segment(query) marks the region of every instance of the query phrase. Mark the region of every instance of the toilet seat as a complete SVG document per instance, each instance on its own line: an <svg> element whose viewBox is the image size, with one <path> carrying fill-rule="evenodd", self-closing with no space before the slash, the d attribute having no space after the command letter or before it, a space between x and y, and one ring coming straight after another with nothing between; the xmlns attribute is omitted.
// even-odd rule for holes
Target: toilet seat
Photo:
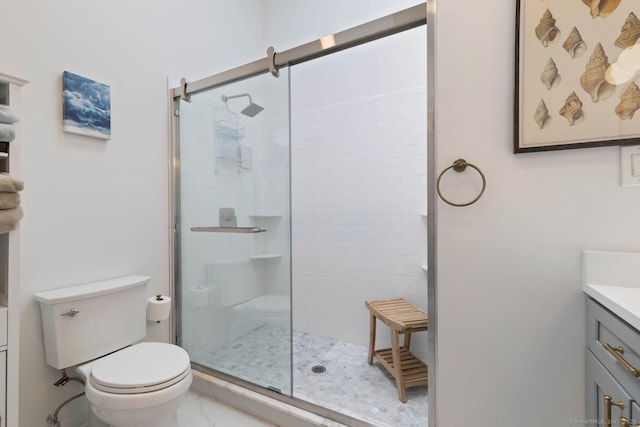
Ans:
<svg viewBox="0 0 640 427"><path fill-rule="evenodd" d="M188 353L180 347L170 344L145 342L128 347L94 361L91 367L90 383L94 388L103 392L114 394L131 394L146 393L161 390L171 386L185 379L191 372Z"/></svg>

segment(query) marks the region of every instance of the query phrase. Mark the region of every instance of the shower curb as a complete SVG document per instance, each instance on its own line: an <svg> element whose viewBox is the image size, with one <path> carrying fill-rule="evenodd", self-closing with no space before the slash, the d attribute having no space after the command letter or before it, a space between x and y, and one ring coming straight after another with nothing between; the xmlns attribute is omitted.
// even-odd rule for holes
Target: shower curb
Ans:
<svg viewBox="0 0 640 427"><path fill-rule="evenodd" d="M346 424L342 424L261 394L229 382L198 371L193 370L193 382L191 386L191 390L219 401L277 426L298 427L346 427Z"/></svg>

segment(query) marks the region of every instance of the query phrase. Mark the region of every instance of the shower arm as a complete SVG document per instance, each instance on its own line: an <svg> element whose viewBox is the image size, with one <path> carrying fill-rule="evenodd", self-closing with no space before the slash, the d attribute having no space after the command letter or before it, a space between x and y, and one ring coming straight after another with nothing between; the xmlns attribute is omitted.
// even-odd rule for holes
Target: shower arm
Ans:
<svg viewBox="0 0 640 427"><path fill-rule="evenodd" d="M243 97L248 97L250 103L253 103L251 96L247 93L241 93L243 94L239 94L230 96L222 95L222 101L226 103L227 103L228 100Z"/></svg>

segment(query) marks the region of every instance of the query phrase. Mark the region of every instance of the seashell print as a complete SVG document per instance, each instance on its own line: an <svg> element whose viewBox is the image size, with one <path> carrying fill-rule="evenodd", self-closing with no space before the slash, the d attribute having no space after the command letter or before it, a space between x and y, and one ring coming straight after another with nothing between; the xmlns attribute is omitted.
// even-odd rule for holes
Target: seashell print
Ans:
<svg viewBox="0 0 640 427"><path fill-rule="evenodd" d="M560 36L561 32L555 25L556 22L548 8L544 13L535 29L536 37L540 40L544 47L546 47L556 41L556 39Z"/></svg>
<svg viewBox="0 0 640 427"><path fill-rule="evenodd" d="M619 37L615 40L614 45L622 49L625 49L634 45L640 36L640 21L633 12L630 12L621 30Z"/></svg>
<svg viewBox="0 0 640 427"><path fill-rule="evenodd" d="M548 90L552 89L552 88L557 86L560 82L561 78L558 72L557 66L552 58L549 58L541 75L540 76L541 80Z"/></svg>
<svg viewBox="0 0 640 427"><path fill-rule="evenodd" d="M620 119L624 120L628 120L632 119L634 114L640 107L640 89L636 83L632 82L623 93L621 96L621 99L615 109L616 113Z"/></svg>
<svg viewBox="0 0 640 427"><path fill-rule="evenodd" d="M581 56L585 53L587 49L587 45L583 40L577 28L575 26L563 44L563 48L567 51L571 58L577 58Z"/></svg>
<svg viewBox="0 0 640 427"><path fill-rule="evenodd" d="M583 104L575 92L572 92L566 100L563 106L559 111L560 115L564 116L568 121L570 126L574 126L580 122L584 119L584 113L582 109Z"/></svg>
<svg viewBox="0 0 640 427"><path fill-rule="evenodd" d="M582 0L584 4L590 8L590 13L593 19L597 17L605 18L611 14L618 6L621 0Z"/></svg>
<svg viewBox="0 0 640 427"><path fill-rule="evenodd" d="M615 91L615 86L607 82L605 78L606 72L610 65L607 57L601 44L598 42L588 62L585 67L585 71L580 78L580 84L585 91L590 94L593 102L598 102L607 99L612 96Z"/></svg>
<svg viewBox="0 0 640 427"><path fill-rule="evenodd" d="M550 115L546 105L543 99L541 99L534 115L534 119L537 124L539 129L543 129L549 126L552 119Z"/></svg>

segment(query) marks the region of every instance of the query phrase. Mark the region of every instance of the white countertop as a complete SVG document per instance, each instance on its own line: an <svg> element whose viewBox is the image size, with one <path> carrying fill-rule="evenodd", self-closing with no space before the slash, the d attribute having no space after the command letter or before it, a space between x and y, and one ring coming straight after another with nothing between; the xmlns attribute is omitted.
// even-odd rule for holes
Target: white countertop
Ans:
<svg viewBox="0 0 640 427"><path fill-rule="evenodd" d="M640 330L640 288L608 285L584 284L582 289L586 294L611 311L638 330Z"/></svg>

